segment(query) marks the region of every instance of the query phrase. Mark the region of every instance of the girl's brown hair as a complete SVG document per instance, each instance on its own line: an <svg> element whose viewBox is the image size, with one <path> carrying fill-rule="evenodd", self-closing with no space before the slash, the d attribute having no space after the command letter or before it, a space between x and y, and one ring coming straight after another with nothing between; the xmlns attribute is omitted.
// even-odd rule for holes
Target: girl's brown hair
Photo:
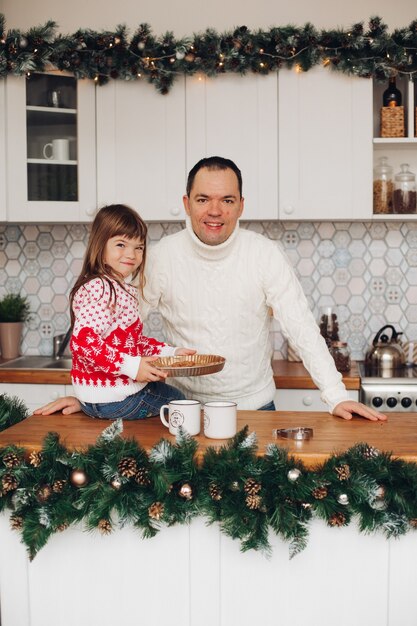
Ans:
<svg viewBox="0 0 417 626"><path fill-rule="evenodd" d="M74 296L78 289L94 278L100 277L108 282L110 288L111 298L115 296L114 289L109 277L113 278L123 286L123 277L106 264L104 260L105 247L109 239L118 236L123 236L129 239L139 239L144 243L143 259L139 268L133 273L132 278L139 277L138 288L142 296L145 283L144 272L146 257L146 245L147 227L136 211L126 205L116 204L106 206L99 210L92 224L89 238L80 275L70 293L71 326L74 324L74 315L72 307Z"/></svg>

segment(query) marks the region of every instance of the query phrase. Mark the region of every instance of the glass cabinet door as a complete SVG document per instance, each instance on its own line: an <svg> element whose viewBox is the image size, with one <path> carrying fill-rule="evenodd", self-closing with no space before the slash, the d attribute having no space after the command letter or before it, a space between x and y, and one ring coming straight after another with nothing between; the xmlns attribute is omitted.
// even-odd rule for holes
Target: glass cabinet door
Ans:
<svg viewBox="0 0 417 626"><path fill-rule="evenodd" d="M68 222L89 221L96 210L96 135L95 112L95 86L93 81L81 80L60 72L31 73L24 77L7 77L6 85L7 153L7 220L11 222Z"/></svg>
<svg viewBox="0 0 417 626"><path fill-rule="evenodd" d="M50 201L73 202L78 200L77 152L77 98L76 79L72 77L43 74L32 74L26 78L26 123L27 145L27 196L29 201Z"/></svg>

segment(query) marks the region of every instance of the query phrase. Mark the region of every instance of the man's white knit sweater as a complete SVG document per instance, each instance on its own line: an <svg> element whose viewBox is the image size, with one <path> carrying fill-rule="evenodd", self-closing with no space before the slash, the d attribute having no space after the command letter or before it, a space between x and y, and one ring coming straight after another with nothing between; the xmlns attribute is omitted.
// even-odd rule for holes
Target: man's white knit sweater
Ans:
<svg viewBox="0 0 417 626"><path fill-rule="evenodd" d="M214 246L206 245L197 238L188 219L186 229L163 239L149 251L145 296L148 303L141 312L146 316L150 308L157 308L163 317L167 341L172 345L184 345L198 349L199 353L219 354L227 359L222 372L207 376L175 379L175 384L182 389L188 398L198 399L203 402L219 399L235 400L240 409L257 409L274 399L275 389L271 365L272 351L268 306L279 321L282 330L299 352L307 369L322 393L321 397L332 410L337 403L348 399L348 395L315 321L301 287L287 258L276 243L256 233L237 228L225 243Z"/></svg>

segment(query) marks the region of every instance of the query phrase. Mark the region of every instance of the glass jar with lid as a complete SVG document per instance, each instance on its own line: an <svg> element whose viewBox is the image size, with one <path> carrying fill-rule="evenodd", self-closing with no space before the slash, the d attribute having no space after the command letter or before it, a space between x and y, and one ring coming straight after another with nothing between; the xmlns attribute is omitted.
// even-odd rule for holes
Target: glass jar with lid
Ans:
<svg viewBox="0 0 417 626"><path fill-rule="evenodd" d="M333 341L330 346L330 352L335 362L336 368L339 372L343 373L348 372L351 368L351 361L350 352L347 343L339 341Z"/></svg>
<svg viewBox="0 0 417 626"><path fill-rule="evenodd" d="M376 214L385 214L393 212L393 194L394 190L393 175L393 169L388 163L387 157L380 157L377 165L374 170L373 193L373 212Z"/></svg>
<svg viewBox="0 0 417 626"><path fill-rule="evenodd" d="M409 169L409 164L401 164L401 171L395 175L394 188L394 194L393 205L394 213L403 214L416 213L416 180L415 175Z"/></svg>

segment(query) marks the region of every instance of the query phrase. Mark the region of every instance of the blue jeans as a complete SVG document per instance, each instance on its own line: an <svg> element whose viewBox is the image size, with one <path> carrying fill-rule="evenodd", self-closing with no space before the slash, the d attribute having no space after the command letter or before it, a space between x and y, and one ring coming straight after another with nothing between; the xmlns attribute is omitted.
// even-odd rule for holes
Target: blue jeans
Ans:
<svg viewBox="0 0 417 626"><path fill-rule="evenodd" d="M139 392L129 396L125 399L118 402L102 403L82 403L82 411L91 417L102 419L115 419L134 420L143 419L155 415L159 415L160 409L163 405L168 403L173 400L185 399L184 394L174 387L163 382L150 382Z"/></svg>
<svg viewBox="0 0 417 626"><path fill-rule="evenodd" d="M276 409L274 402L275 401L271 401L271 402L263 406L258 409L260 411L275 411Z"/></svg>

